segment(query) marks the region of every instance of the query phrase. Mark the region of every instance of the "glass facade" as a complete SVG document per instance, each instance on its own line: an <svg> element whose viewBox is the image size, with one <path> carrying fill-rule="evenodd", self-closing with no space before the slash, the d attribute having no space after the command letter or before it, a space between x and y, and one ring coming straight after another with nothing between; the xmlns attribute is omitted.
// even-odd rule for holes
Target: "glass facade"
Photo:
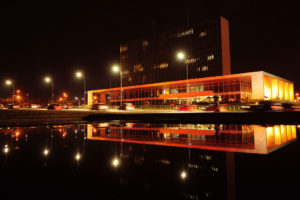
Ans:
<svg viewBox="0 0 300 200"><path fill-rule="evenodd" d="M208 102L213 102L213 97L217 96L221 102L248 102L251 98L251 78L247 76L245 77L210 80L193 79L188 81L189 84L187 93L187 80L180 81L168 82L156 84L141 85L139 86L123 87L123 93L122 102L130 102L136 105L159 105L182 104L187 103L188 98L189 103ZM114 89L106 89L99 92L93 92L93 103L99 103L101 98L103 100L100 102L112 105L119 105L121 100L120 95L120 89L112 88Z"/></svg>
<svg viewBox="0 0 300 200"><path fill-rule="evenodd" d="M222 17L209 20L194 25L186 26L138 40L133 41L120 45L120 63L123 73L123 85L128 86L145 84L186 79L185 63L189 66L188 76L191 78L196 78L230 74L229 30L228 21ZM180 61L175 58L178 51L183 51L186 55L185 61Z"/></svg>

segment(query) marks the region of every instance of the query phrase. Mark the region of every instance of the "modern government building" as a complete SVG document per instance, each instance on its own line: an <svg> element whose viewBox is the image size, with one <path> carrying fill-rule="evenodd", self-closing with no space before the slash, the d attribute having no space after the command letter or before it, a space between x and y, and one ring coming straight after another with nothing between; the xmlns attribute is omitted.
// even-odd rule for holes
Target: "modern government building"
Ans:
<svg viewBox="0 0 300 200"><path fill-rule="evenodd" d="M261 71L236 74L231 74L229 30L229 23L225 18L220 17L201 22L193 25L189 25L169 31L120 45L120 59L122 87L94 90L88 91L88 104L99 103L104 103L112 105L120 105L120 103L130 102L136 105L161 105L211 102L216 96L222 102L249 102L259 100L294 101L294 87L293 82L266 72ZM176 54L180 51L184 52L185 56L184 61L176 60Z"/></svg>

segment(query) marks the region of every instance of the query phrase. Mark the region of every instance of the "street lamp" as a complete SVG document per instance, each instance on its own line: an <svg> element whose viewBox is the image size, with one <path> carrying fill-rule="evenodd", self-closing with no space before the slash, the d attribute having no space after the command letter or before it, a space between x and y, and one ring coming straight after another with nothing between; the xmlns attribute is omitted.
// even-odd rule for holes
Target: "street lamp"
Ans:
<svg viewBox="0 0 300 200"><path fill-rule="evenodd" d="M76 77L80 79L82 78L83 79L84 89L83 100L84 98L84 104L86 104L86 97L85 99L86 93L86 83L85 78L82 72L78 71L76 73Z"/></svg>
<svg viewBox="0 0 300 200"><path fill-rule="evenodd" d="M11 85L13 90L12 93L13 94L12 97L12 104L14 104L14 97L15 97L14 93L15 87L13 81L9 80L6 80L5 84L9 86Z"/></svg>
<svg viewBox="0 0 300 200"><path fill-rule="evenodd" d="M122 86L122 71L120 66L116 65L115 65L111 67L113 68L112 69L114 73L120 72L120 89L121 87L120 91L121 89L120 94L120 106L122 106L123 93L122 95L123 91Z"/></svg>
<svg viewBox="0 0 300 200"><path fill-rule="evenodd" d="M185 53L180 51L180 52L177 53L177 59L183 61L184 61L184 62L186 66L186 81L187 79L186 83L186 87L187 99L187 105L189 102L189 95L188 91L189 93L189 89L188 78L189 80L188 71L188 61L187 63Z"/></svg>
<svg viewBox="0 0 300 200"><path fill-rule="evenodd" d="M50 77L46 76L48 77L45 77L44 81L47 83L50 83L51 82L52 91L51 96L51 102L53 105L54 94L53 90L54 92L54 86L53 81Z"/></svg>

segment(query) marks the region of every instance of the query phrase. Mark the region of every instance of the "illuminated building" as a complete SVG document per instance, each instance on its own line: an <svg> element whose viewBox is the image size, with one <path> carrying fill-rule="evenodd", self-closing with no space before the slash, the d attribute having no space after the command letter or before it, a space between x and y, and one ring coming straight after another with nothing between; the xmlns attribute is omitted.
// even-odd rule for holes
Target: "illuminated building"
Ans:
<svg viewBox="0 0 300 200"><path fill-rule="evenodd" d="M186 25L182 27L162 33L157 34L137 40L126 43L120 45L120 63L123 73L123 85L128 86L168 81L181 80L186 79L185 66L184 62L179 62L176 58L176 54L179 50L185 52L186 56L185 62L189 65L189 78L196 78L231 74L230 53L229 30L229 22L223 17L216 18L204 21L197 24Z"/></svg>
<svg viewBox="0 0 300 200"><path fill-rule="evenodd" d="M181 104L186 103L187 97L194 103L200 102L211 101L213 96L218 96L221 102L247 102L259 100L264 100L285 101L290 102L294 101L294 84L290 81L263 71L256 72L253 72L210 77L198 78L188 80L189 86L189 92L186 91L187 85L187 80L172 81L140 85L123 87L122 98L123 102L130 102L136 105L167 105L172 103L177 104ZM112 88L110 89L104 89L88 91L88 105L95 103L104 103L114 105L120 104L120 88Z"/></svg>

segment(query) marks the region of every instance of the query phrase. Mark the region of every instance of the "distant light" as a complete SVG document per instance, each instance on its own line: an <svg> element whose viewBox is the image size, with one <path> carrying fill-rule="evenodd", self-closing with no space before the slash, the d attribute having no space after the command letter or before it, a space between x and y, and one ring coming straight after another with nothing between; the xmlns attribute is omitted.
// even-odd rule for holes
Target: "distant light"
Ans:
<svg viewBox="0 0 300 200"><path fill-rule="evenodd" d="M187 173L184 171L182 171L180 175L182 179L185 179L187 177Z"/></svg>
<svg viewBox="0 0 300 200"><path fill-rule="evenodd" d="M3 150L3 151L6 155L9 151L9 149L8 145L5 145L4 149Z"/></svg>
<svg viewBox="0 0 300 200"><path fill-rule="evenodd" d="M76 77L81 78L83 76L82 72L76 72Z"/></svg>
<svg viewBox="0 0 300 200"><path fill-rule="evenodd" d="M46 148L43 152L43 153L46 157L49 153L49 150Z"/></svg>
<svg viewBox="0 0 300 200"><path fill-rule="evenodd" d="M112 68L113 71L115 72L119 72L120 71L120 67L118 65L114 65Z"/></svg>
<svg viewBox="0 0 300 200"><path fill-rule="evenodd" d="M75 100L78 100L78 97L75 97Z"/></svg>
<svg viewBox="0 0 300 200"><path fill-rule="evenodd" d="M81 155L78 153L75 155L75 159L78 161L81 159Z"/></svg>
<svg viewBox="0 0 300 200"><path fill-rule="evenodd" d="M67 93L64 92L63 95L65 98L68 97Z"/></svg>
<svg viewBox="0 0 300 200"><path fill-rule="evenodd" d="M185 59L185 54L183 52L179 52L177 53L177 57L180 61L181 60Z"/></svg>
<svg viewBox="0 0 300 200"><path fill-rule="evenodd" d="M19 94L20 92L20 90L15 91Z"/></svg>
<svg viewBox="0 0 300 200"><path fill-rule="evenodd" d="M49 77L45 77L45 79L44 79L46 83L47 83L51 82L51 78Z"/></svg>
<svg viewBox="0 0 300 200"><path fill-rule="evenodd" d="M119 159L118 158L114 158L116 159L113 159L112 164L114 167L118 167L120 163Z"/></svg>
<svg viewBox="0 0 300 200"><path fill-rule="evenodd" d="M6 80L5 84L6 82L6 85L11 85L12 83L12 81L10 80Z"/></svg>

